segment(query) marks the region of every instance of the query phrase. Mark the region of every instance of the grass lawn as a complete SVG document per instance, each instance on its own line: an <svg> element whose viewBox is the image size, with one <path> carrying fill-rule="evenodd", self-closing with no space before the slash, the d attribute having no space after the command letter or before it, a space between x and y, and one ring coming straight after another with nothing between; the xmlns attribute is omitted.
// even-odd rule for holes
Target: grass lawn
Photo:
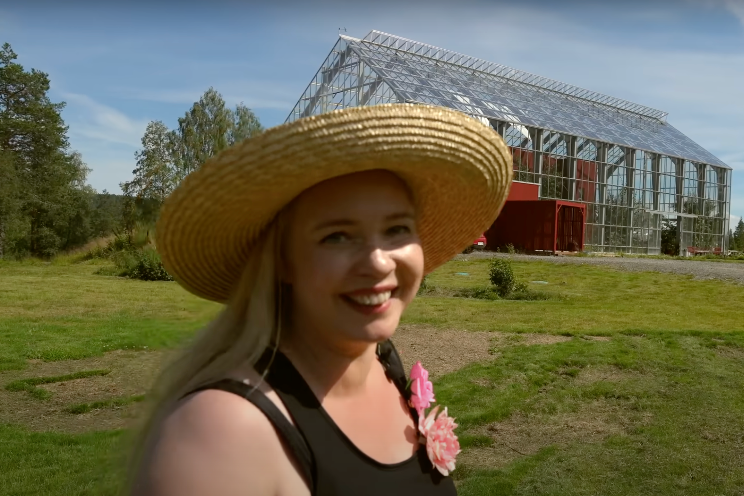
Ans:
<svg viewBox="0 0 744 496"><path fill-rule="evenodd" d="M744 287L721 281L698 281L668 274L619 272L608 268L515 261L514 274L532 289L557 295L549 301L491 301L427 296L416 299L403 318L406 328L425 329L429 336L456 330L462 338L487 335L488 350L458 370L436 377L437 399L457 418L463 450L455 474L460 494L469 495L667 495L744 495ZM0 495L114 495L121 480L120 458L125 448L123 426L135 415L151 375L141 371L155 369L161 354L179 344L217 313L219 306L193 298L174 283L139 282L97 274L102 264L0 263ZM429 284L447 289L486 285L488 259L448 263L428 278ZM437 347L435 338L424 346Z"/></svg>

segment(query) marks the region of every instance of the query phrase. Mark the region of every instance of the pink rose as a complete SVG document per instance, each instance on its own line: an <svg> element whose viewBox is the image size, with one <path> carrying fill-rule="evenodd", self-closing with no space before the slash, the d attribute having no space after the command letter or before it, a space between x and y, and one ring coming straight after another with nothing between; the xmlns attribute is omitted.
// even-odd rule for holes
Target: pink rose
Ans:
<svg viewBox="0 0 744 496"><path fill-rule="evenodd" d="M422 367L421 362L416 362L411 371L410 377L411 381L411 397L410 401L412 406L418 413L419 417L421 417L423 410L429 407L432 402L435 402L432 383L428 379L428 371Z"/></svg>
<svg viewBox="0 0 744 496"><path fill-rule="evenodd" d="M436 406L425 418L421 417L419 420L419 429L423 437L420 442L426 445L427 454L434 467L445 476L455 469L455 458L460 452L460 445L454 430L457 426L453 418L448 416L446 407L437 419L436 415L440 406Z"/></svg>

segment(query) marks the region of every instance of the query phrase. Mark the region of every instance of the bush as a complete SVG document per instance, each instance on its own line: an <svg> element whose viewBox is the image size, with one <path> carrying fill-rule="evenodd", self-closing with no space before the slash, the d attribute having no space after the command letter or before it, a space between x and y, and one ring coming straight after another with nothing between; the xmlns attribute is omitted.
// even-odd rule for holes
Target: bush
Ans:
<svg viewBox="0 0 744 496"><path fill-rule="evenodd" d="M489 267L489 279L494 286L499 296L504 297L513 291L516 283L515 277L509 261L497 258L491 260Z"/></svg>
<svg viewBox="0 0 744 496"><path fill-rule="evenodd" d="M156 250L150 247L146 247L140 250L124 251L120 252L113 258L116 265L120 270L120 276L149 281L173 281L173 277L166 271Z"/></svg>
<svg viewBox="0 0 744 496"><path fill-rule="evenodd" d="M429 286L427 278L429 276L424 276L422 280L419 288L417 292L417 295L425 294L428 292Z"/></svg>
<svg viewBox="0 0 744 496"><path fill-rule="evenodd" d="M486 286L487 287L478 287L464 288L454 291L454 297L471 298L489 300L497 300L501 298L498 292L495 288Z"/></svg>
<svg viewBox="0 0 744 496"><path fill-rule="evenodd" d="M519 301L544 301L558 299L563 299L558 296L553 294L529 289L523 284L520 285L524 287L517 288L507 296L505 299Z"/></svg>

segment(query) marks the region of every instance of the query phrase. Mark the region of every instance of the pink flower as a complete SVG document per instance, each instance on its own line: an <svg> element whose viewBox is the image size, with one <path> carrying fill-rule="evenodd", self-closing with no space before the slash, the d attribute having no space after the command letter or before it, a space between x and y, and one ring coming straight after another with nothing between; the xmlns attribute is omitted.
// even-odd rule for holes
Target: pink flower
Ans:
<svg viewBox="0 0 744 496"><path fill-rule="evenodd" d="M411 384L411 397L410 401L412 406L418 413L419 417L421 417L423 410L429 407L432 402L435 402L432 383L428 379L428 371L422 367L420 360L413 367L410 374Z"/></svg>
<svg viewBox="0 0 744 496"><path fill-rule="evenodd" d="M453 418L448 416L446 407L440 415L436 417L439 407L438 405L425 417L419 417L419 430L422 435L421 443L426 445L427 454L434 467L443 475L446 476L455 469L455 458L460 452L460 445L454 430L457 426Z"/></svg>

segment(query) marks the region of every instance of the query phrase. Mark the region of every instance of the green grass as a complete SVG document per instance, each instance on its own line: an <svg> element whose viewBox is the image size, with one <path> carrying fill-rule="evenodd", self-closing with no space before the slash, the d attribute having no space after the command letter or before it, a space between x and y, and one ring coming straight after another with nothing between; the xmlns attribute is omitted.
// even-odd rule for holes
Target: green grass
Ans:
<svg viewBox="0 0 744 496"><path fill-rule="evenodd" d="M405 314L403 323L466 330L565 335L574 338L557 344L525 346L516 338L494 346L492 359L472 364L435 381L438 403L447 406L460 425L458 431L465 453L454 475L461 495L744 495L744 287L722 281L699 281L669 274L622 272L601 267L513 261L516 279L553 298L545 301L483 300L451 296L471 294L488 284L488 260L452 261L429 276L428 282L442 291L416 299ZM171 282L143 282L102 275L110 265L96 260L83 263L0 262L0 371L26 368L28 359L65 360L96 356L113 349L168 349L186 340L219 311L219 305L198 300ZM0 495L114 495L121 483L122 432L93 432L77 435L26 431L22 426L0 426ZM598 419L614 428L608 435L583 439L560 427L565 439L534 444L552 423ZM141 395L66 405L65 416L140 402ZM516 418L530 419L525 439L505 439L489 426L509 425ZM487 453L498 448L513 454L509 461L493 466L480 465L467 453ZM12 382L3 386L28 390L59 376ZM610 341L591 340L588 336L608 336Z"/></svg>
<svg viewBox="0 0 744 496"><path fill-rule="evenodd" d="M144 401L145 397L144 395L135 395L126 397L109 399L100 401L72 405L66 408L65 411L72 414L81 414L88 413L93 410L118 408Z"/></svg>
<svg viewBox="0 0 744 496"><path fill-rule="evenodd" d="M461 494L543 494L602 495L739 494L744 490L744 352L739 359L717 356L714 345L702 337L684 336L649 336L642 338L619 336L607 343L577 339L549 346L517 346L504 351L500 359L489 363L473 365L445 377L436 384L437 399L455 415L465 442L473 444L467 434L487 424L506 420L516 412L547 419L558 414L580 414L580 407L599 401L611 412L620 411L631 421L628 430L597 443L572 442L560 447L546 446L544 450L501 469L472 469L463 465ZM617 371L620 380L583 383L575 379L584 369L602 367ZM564 373L573 369L580 373Z"/></svg>
<svg viewBox="0 0 744 496"><path fill-rule="evenodd" d="M191 335L216 315L221 306L192 296L172 282L149 282L94 275L96 271L112 265L97 262L69 265L25 261L21 263L0 262L0 371L25 368L27 359L58 360L79 359L118 349L157 349L173 347Z"/></svg>
<svg viewBox="0 0 744 496"><path fill-rule="evenodd" d="M123 431L103 432L94 432L76 435L47 432L40 433L32 432L17 426L0 425L0 493L4 496L56 495L95 496L115 496L119 493L123 476L122 449L125 437Z"/></svg>
<svg viewBox="0 0 744 496"><path fill-rule="evenodd" d="M720 281L699 281L687 276L646 272L623 272L600 267L551 264L551 262L512 262L516 278L532 289L562 297L556 301L485 301L474 299L459 299L455 305L451 298L425 297L415 299L404 316L403 322L446 327L450 326L477 331L542 332L573 335L627 333L635 334L652 333L696 334L704 332L719 335L743 330L741 313L744 308L744 286ZM452 288L478 287L488 283L488 260L451 261L430 275L428 281L430 285ZM547 281L547 285L531 284L531 281ZM469 273L463 277L457 273Z"/></svg>
<svg viewBox="0 0 744 496"><path fill-rule="evenodd" d="M24 391L28 392L31 396L37 399L48 399L52 395L49 391L36 387L37 385L48 384L63 382L78 379L97 376L103 376L109 374L111 370L88 370L60 376L37 377L18 380L11 382L6 385L6 390L15 392Z"/></svg>

